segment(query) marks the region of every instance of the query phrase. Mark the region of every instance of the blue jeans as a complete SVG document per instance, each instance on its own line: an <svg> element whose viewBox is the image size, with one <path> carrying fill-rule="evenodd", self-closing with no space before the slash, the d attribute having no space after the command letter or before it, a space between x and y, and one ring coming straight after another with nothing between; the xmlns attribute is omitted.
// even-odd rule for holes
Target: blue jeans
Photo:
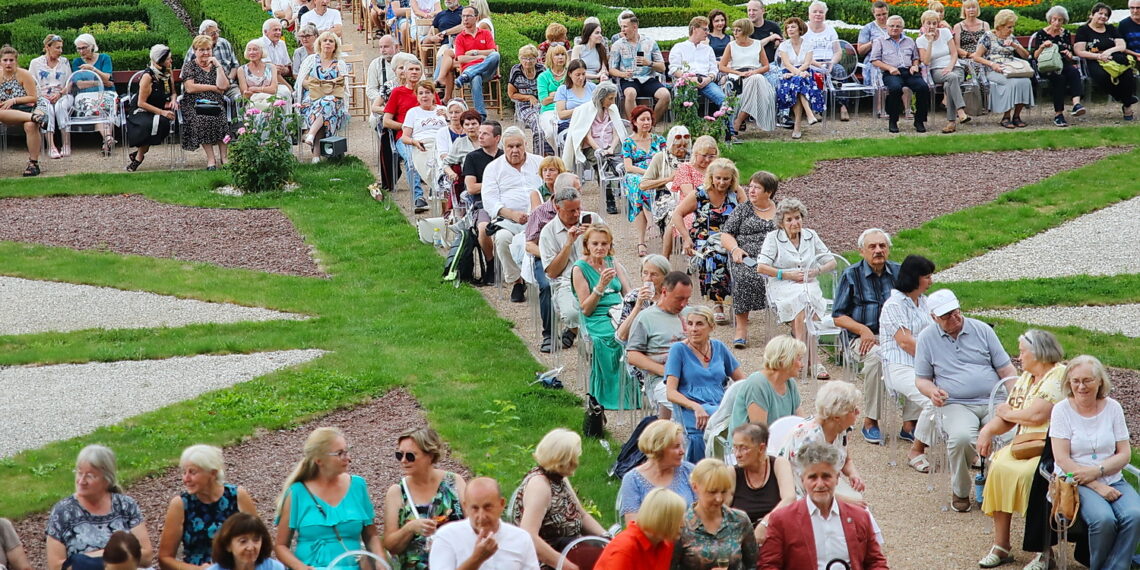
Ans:
<svg viewBox="0 0 1140 570"><path fill-rule="evenodd" d="M714 81L710 81L707 85L699 90L699 93L710 101L715 108L714 111L722 106L726 96L721 86Z"/></svg>
<svg viewBox="0 0 1140 570"><path fill-rule="evenodd" d="M1090 562L1090 570L1128 570L1138 543L1140 543L1140 495L1124 480L1120 480L1111 486L1122 494L1116 501L1108 502L1095 491L1085 486L1078 487L1081 502L1080 515L1088 527Z"/></svg>
<svg viewBox="0 0 1140 570"><path fill-rule="evenodd" d="M552 313L551 290L549 281L545 273L541 258L534 258L533 271L534 277L539 289L539 296L540 312L542 323L542 333L544 339L551 339L552 331Z"/></svg>
<svg viewBox="0 0 1140 570"><path fill-rule="evenodd" d="M485 57L483 61L469 67L461 73L461 77L464 78L464 82L470 81L472 101L476 110L486 118L487 113L484 105L483 88L484 81L490 81L498 70L500 59L499 52L493 52Z"/></svg>
<svg viewBox="0 0 1140 570"><path fill-rule="evenodd" d="M404 163L404 167L407 179L412 190L414 199L422 199L424 194L422 181L413 163L410 146L405 145L402 138L395 143L395 148Z"/></svg>

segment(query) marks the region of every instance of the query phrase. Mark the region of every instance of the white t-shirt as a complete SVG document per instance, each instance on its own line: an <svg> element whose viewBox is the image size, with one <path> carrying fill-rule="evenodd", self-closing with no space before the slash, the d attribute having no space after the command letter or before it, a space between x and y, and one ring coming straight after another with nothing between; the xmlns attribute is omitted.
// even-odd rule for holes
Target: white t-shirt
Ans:
<svg viewBox="0 0 1140 570"><path fill-rule="evenodd" d="M780 43L777 49L777 53L784 53L784 59L780 61L787 61L791 66L798 67L802 66L805 62L805 58L810 57L811 51L806 42L801 43L798 54L790 41L785 41Z"/></svg>
<svg viewBox="0 0 1140 570"><path fill-rule="evenodd" d="M1050 428L1051 437L1070 440L1070 456L1075 463L1084 466L1098 466L1115 453L1116 441L1129 441L1129 434L1121 405L1113 398L1107 398L1104 410L1092 417L1083 417L1074 410L1069 399L1062 400L1055 405L1051 413ZM1110 485L1122 479L1120 472L1097 479L1103 483ZM1055 467L1055 473L1059 474L1064 472L1058 463Z"/></svg>
<svg viewBox="0 0 1140 570"><path fill-rule="evenodd" d="M315 10L309 10L302 16L301 23L302 27L309 23L313 23L316 27L319 33L329 30L338 25L342 25L341 15L339 10L328 8L323 16L317 14Z"/></svg>
<svg viewBox="0 0 1140 570"><path fill-rule="evenodd" d="M834 58L838 36L833 26L825 25L824 29L820 32L813 32L809 29L803 35L803 39L804 45L812 52L814 61L830 61Z"/></svg>
<svg viewBox="0 0 1140 570"><path fill-rule="evenodd" d="M418 106L408 110L403 121L403 125L413 129L412 134L413 139L421 142L425 142L435 139L436 133L440 128L446 128L448 123L447 117L437 113L436 109L442 109L442 106L436 106L436 108L431 110L426 110Z"/></svg>
<svg viewBox="0 0 1140 570"><path fill-rule="evenodd" d="M919 49L931 49L931 69L943 69L951 62L950 43L952 36L951 31L945 28L939 28L939 37L931 47L925 35L920 36L916 41L916 44Z"/></svg>
<svg viewBox="0 0 1140 570"><path fill-rule="evenodd" d="M280 12L286 12L284 13L294 14L299 8L294 6L293 0L272 0L271 7L273 14L276 14Z"/></svg>
<svg viewBox="0 0 1140 570"><path fill-rule="evenodd" d="M505 522L500 522L498 530L493 536L498 545L498 551L479 567L488 570L538 570L539 566L533 540L530 534L515 526ZM469 520L463 520L442 526L433 539L428 566L434 570L454 570L472 555L478 537Z"/></svg>

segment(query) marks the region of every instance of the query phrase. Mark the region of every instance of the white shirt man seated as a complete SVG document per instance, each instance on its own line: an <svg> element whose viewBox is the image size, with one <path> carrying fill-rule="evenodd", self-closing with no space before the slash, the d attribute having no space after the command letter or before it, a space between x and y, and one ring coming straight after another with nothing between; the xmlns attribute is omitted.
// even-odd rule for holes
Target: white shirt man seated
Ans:
<svg viewBox="0 0 1140 570"><path fill-rule="evenodd" d="M266 62L276 68L279 80L277 96L288 100L292 100L292 90L290 86L293 82L292 63L286 43L282 40L283 28L280 20L276 18L269 18L263 24L262 29L263 33L262 40L263 57Z"/></svg>
<svg viewBox="0 0 1140 570"><path fill-rule="evenodd" d="M310 10L301 17L300 25L304 25L308 23L313 23L316 27L319 33L332 30L337 36L342 36L342 21L340 11L328 7L330 0L313 0Z"/></svg>
<svg viewBox="0 0 1140 570"><path fill-rule="evenodd" d="M385 35L378 40L377 45L380 55L369 64L366 75L365 94L371 104L371 109L383 109L391 92L397 85L397 75L393 62L393 58L400 49L392 35ZM374 129L381 116L374 113L369 119Z"/></svg>
<svg viewBox="0 0 1140 570"><path fill-rule="evenodd" d="M959 303L952 291L944 288L928 296L928 305L936 325L922 330L916 341L915 364L915 385L928 398L941 418L943 430L948 435L947 446L951 476L952 498L951 508L959 512L970 511L970 489L974 486L969 470L976 457L974 447L980 427L987 422L989 397L994 386L1002 378L1016 376L1016 370L993 329L984 322L962 316Z"/></svg>
<svg viewBox="0 0 1140 570"><path fill-rule="evenodd" d="M700 16L693 18L689 25L689 36L687 40L676 44L670 52L670 61L669 72L672 77L679 78L686 73L696 74L695 80L698 91L712 102L716 107L720 107L725 98L724 91L715 81L718 70L717 60L714 52L707 42L709 24L707 18Z"/></svg>
<svg viewBox="0 0 1140 570"><path fill-rule="evenodd" d="M542 184L539 168L541 157L526 152L526 136L520 128L513 126L505 130L503 136L504 154L491 162L484 170L481 193L484 207L490 216L504 218L498 222L499 230L492 235L487 235L485 222L480 224L480 240L493 240L495 256L502 268L504 283L513 284L511 302L525 302L525 284L521 278L521 270L510 252L510 244L516 234L522 232L528 217L530 192Z"/></svg>
<svg viewBox="0 0 1140 570"><path fill-rule="evenodd" d="M444 526L434 535L428 565L434 570L538 570L539 566L534 543L529 533L500 519L506 505L500 487L494 479L482 477L474 479L467 485L462 502L463 510L467 518Z"/></svg>

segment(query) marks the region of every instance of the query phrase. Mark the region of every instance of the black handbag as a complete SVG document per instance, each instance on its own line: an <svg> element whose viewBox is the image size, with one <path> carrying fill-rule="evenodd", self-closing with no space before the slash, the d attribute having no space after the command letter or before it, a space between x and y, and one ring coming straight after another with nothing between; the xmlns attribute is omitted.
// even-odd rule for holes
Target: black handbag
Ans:
<svg viewBox="0 0 1140 570"><path fill-rule="evenodd" d="M194 109L196 114L200 116L209 116L216 117L221 116L223 110L220 103L207 99L200 99L195 101Z"/></svg>
<svg viewBox="0 0 1140 570"><path fill-rule="evenodd" d="M600 438L604 437L606 422L605 410L592 394L587 394L585 414L583 426L583 434L588 437Z"/></svg>

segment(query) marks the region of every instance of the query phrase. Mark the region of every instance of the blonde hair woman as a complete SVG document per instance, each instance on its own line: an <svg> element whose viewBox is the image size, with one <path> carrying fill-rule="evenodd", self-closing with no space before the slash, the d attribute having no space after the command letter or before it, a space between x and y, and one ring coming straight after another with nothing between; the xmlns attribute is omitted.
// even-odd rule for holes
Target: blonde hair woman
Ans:
<svg viewBox="0 0 1140 570"><path fill-rule="evenodd" d="M537 465L526 474L512 500L513 523L531 534L541 563L557 567L562 549L573 540L583 535L604 535L605 530L582 506L569 480L578 468L581 454L581 437L576 433L563 428L557 428L544 436L535 449L533 456Z"/></svg>
<svg viewBox="0 0 1140 570"><path fill-rule="evenodd" d="M669 488L655 488L647 494L635 521L631 521L626 530L618 534L605 548L595 567L617 570L668 570L673 557L674 549L685 514L686 500Z"/></svg>
<svg viewBox="0 0 1140 570"><path fill-rule="evenodd" d="M71 155L70 133L66 127L69 114L74 98L67 90L71 70L67 57L62 57L63 43L61 36L53 33L46 36L43 42L43 55L32 59L28 66L28 70L36 81L39 96L52 105L55 119L48 134L48 147L49 155L53 160ZM54 138L54 130L61 130L62 149L57 149Z"/></svg>
<svg viewBox="0 0 1140 570"><path fill-rule="evenodd" d="M744 384L736 394L732 407L730 429L748 423L760 423L769 424L785 416L802 416L801 399L795 379L799 376L807 350L805 343L788 335L779 335L769 341L764 350L762 370L754 373L744 380Z"/></svg>
<svg viewBox="0 0 1140 570"><path fill-rule="evenodd" d="M689 480L694 465L684 461L685 451L685 433L681 424L668 420L656 420L646 427L638 439L638 449L647 456L646 462L624 474L619 492L619 513L627 523L639 517L639 512L653 489L663 487L675 492L683 499L681 511L695 499Z"/></svg>
<svg viewBox="0 0 1140 570"><path fill-rule="evenodd" d="M929 68L932 80L937 84L943 84L947 105L947 126L941 130L946 134L955 132L959 122L964 123L971 119L965 112L965 101L961 86L964 79L964 73L958 65L958 51L957 42L948 28L942 26L943 22L941 14L932 10L928 10L921 15L924 31L916 42L923 64Z"/></svg>
<svg viewBox="0 0 1140 570"><path fill-rule="evenodd" d="M351 461L350 450L342 431L333 427L322 427L314 430L305 441L302 457L284 483L282 492L277 502L275 550L276 558L292 570L308 570L313 567L325 567L344 551L366 549L378 555L384 554L375 523L375 515L365 479L347 473ZM341 564L351 568L359 567L358 562L345 560Z"/></svg>
<svg viewBox="0 0 1140 570"><path fill-rule="evenodd" d="M1010 9L1003 9L996 14L994 21L994 30L980 39L977 48L971 57L974 62L985 68L987 81L990 85L989 107L991 111L1003 113L1000 125L1008 129L1022 128L1028 125L1021 119L1021 112L1026 107L1032 107L1034 103L1034 94L1031 80L1027 77L1008 77L1005 73L1003 65L1019 58L1024 61L1030 57L1029 53L1013 35L1018 15Z"/></svg>
<svg viewBox="0 0 1140 570"><path fill-rule="evenodd" d="M341 58L341 38L329 30L320 34L316 41L316 52L305 60L301 67L296 86L299 96L295 95L295 99L301 102L301 112L305 119L305 131L304 142L312 148L313 162L319 162L319 150L315 144L318 139L339 132L349 120L347 109L347 100L350 95L347 89L348 73L347 65Z"/></svg>
<svg viewBox="0 0 1140 570"><path fill-rule="evenodd" d="M739 568L749 569L757 566L759 550L748 515L742 511L728 506L732 501L735 484L734 471L722 461L714 458L707 458L700 461L693 470L691 482L697 500L686 511L680 537L676 543L674 559L679 561L680 566L687 569ZM707 540L710 534L715 535L715 540Z"/></svg>

